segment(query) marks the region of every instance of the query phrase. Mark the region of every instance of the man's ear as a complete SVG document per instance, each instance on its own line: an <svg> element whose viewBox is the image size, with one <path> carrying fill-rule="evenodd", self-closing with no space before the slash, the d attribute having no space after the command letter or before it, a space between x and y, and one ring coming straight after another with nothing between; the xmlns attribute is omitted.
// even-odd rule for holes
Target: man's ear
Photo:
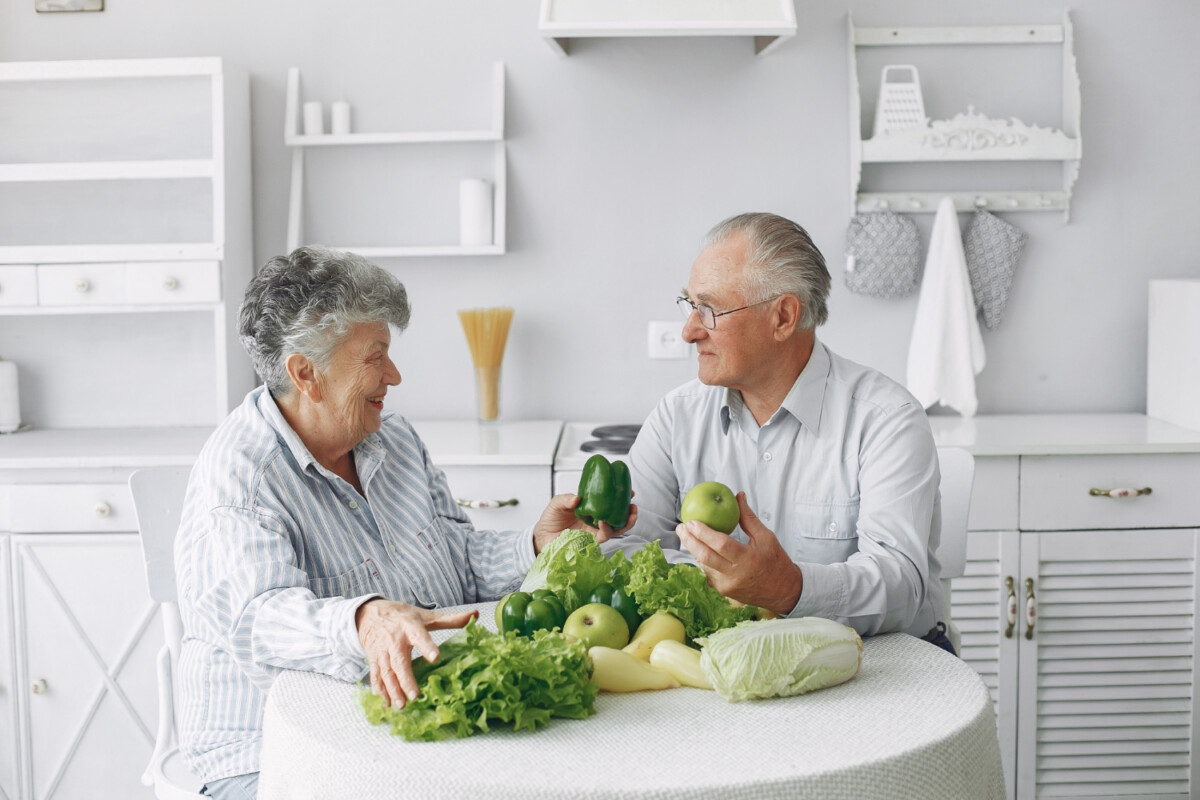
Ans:
<svg viewBox="0 0 1200 800"><path fill-rule="evenodd" d="M799 326L799 322L803 307L799 297L793 294L785 294L780 297L776 309L774 334L777 341L782 341L791 337Z"/></svg>
<svg viewBox="0 0 1200 800"><path fill-rule="evenodd" d="M321 401L321 390L315 366L307 357L294 352L285 359L285 368L297 392L305 396L312 402L316 403Z"/></svg>

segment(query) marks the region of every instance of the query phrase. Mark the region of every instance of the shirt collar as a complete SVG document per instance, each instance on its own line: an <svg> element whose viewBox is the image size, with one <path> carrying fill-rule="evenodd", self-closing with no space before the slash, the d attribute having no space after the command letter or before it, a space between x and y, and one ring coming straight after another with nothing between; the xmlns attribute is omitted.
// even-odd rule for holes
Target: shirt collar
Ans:
<svg viewBox="0 0 1200 800"><path fill-rule="evenodd" d="M307 470L311 464L321 471L326 471L316 460L293 428L289 425L271 394L263 385L254 390L260 392L256 404L264 418L276 433L279 440L291 453L301 470ZM382 457L382 450L379 433L375 431L354 447L360 480L366 481L368 471L373 472L376 461ZM370 456L366 460L359 456Z"/></svg>
<svg viewBox="0 0 1200 800"><path fill-rule="evenodd" d="M829 353L820 341L814 338L813 349L808 361L781 404L781 408L796 417L804 427L814 431L819 429L830 365ZM744 399L737 390L726 388L724 400L720 409L720 419L723 433L727 433L731 422L737 420L745 409Z"/></svg>

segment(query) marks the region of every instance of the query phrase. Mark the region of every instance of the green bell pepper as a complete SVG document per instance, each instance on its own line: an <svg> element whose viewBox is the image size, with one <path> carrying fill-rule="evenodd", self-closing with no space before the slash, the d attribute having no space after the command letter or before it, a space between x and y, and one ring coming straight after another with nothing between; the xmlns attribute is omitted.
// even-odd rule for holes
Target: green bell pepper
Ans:
<svg viewBox="0 0 1200 800"><path fill-rule="evenodd" d="M602 520L616 530L624 526L628 518L632 493L630 471L624 462L616 460L610 463L602 454L594 454L585 463L581 476L578 493L581 499L574 512L577 518L592 527L597 527Z"/></svg>
<svg viewBox="0 0 1200 800"><path fill-rule="evenodd" d="M532 593L516 591L505 595L496 606L495 617L498 630L503 633L512 630L523 636L531 636L534 631L544 629L548 630L561 629L565 623L566 617L565 607L551 589L539 589Z"/></svg>
<svg viewBox="0 0 1200 800"><path fill-rule="evenodd" d="M628 595L624 591L606 583L599 586L586 599L585 603L598 603L612 607L620 613L626 622L632 638L641 622L636 600Z"/></svg>

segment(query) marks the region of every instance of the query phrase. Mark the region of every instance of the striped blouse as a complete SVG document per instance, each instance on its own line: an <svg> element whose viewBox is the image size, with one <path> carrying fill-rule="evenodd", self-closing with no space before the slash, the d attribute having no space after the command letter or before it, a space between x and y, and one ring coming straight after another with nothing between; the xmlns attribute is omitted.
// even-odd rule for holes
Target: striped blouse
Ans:
<svg viewBox="0 0 1200 800"><path fill-rule="evenodd" d="M408 422L396 414L384 413L381 429L354 447L354 458L365 496L316 462L263 387L256 388L216 430L203 449L192 472L175 549L179 602L185 630L179 665L177 709L181 747L194 771L207 781L258 771L265 700L273 679L283 668L319 672L352 682L365 677L367 667L354 622L357 607L374 595L431 608L494 599L516 587L534 559L531 532L477 532L456 504L443 475Z"/></svg>

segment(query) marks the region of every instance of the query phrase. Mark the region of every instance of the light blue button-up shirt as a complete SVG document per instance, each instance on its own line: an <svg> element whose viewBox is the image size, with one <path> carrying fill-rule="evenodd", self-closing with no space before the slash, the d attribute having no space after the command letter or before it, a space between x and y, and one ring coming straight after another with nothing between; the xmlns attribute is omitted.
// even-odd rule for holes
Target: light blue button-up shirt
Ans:
<svg viewBox="0 0 1200 800"><path fill-rule="evenodd" d="M516 587L534 560L532 531L499 533L475 530L453 498L446 481L411 426L400 416L385 412L380 430L355 446L353 453L364 495L318 463L285 420L270 394L260 386L218 427L201 452L191 476L175 550L179 603L185 631L180 660L178 709L181 746L195 772L207 781L258 771L262 722L268 688L282 668L324 673L351 682L365 677L367 666L354 621L357 607L374 595L431 608L495 599Z"/></svg>
<svg viewBox="0 0 1200 800"><path fill-rule="evenodd" d="M628 457L639 521L618 546L629 553L657 537L665 549L681 547L675 532L683 493L702 481L718 481L747 495L748 504L775 535L803 574L802 593L790 616L821 616L852 626L863 635L902 630L924 637L935 624L943 598L935 552L940 537L939 476L936 446L924 409L903 387L878 372L837 356L818 341L808 362L776 413L760 428L736 391L692 381L667 394L647 419ZM691 560L690 553L668 554L670 560ZM734 538L747 541L739 527Z"/></svg>

